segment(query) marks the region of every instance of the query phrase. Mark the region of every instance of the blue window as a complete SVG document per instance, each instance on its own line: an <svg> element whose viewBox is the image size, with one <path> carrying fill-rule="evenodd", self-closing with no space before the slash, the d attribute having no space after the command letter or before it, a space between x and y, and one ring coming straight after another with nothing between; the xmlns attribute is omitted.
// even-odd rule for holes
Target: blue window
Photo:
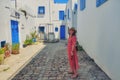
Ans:
<svg viewBox="0 0 120 80"><path fill-rule="evenodd" d="M7 41L1 41L1 48L3 48L5 46L6 42Z"/></svg>
<svg viewBox="0 0 120 80"><path fill-rule="evenodd" d="M64 20L64 11L59 11L59 20Z"/></svg>
<svg viewBox="0 0 120 80"><path fill-rule="evenodd" d="M70 19L70 12L68 8L68 19Z"/></svg>
<svg viewBox="0 0 120 80"><path fill-rule="evenodd" d="M55 27L55 32L58 32L58 27Z"/></svg>
<svg viewBox="0 0 120 80"><path fill-rule="evenodd" d="M43 6L39 6L38 9L38 14L45 14L45 7Z"/></svg>
<svg viewBox="0 0 120 80"><path fill-rule="evenodd" d="M74 10L77 11L78 6L76 2L74 5Z"/></svg>
<svg viewBox="0 0 120 80"><path fill-rule="evenodd" d="M86 0L80 0L80 10L83 11L85 9L86 5Z"/></svg>
<svg viewBox="0 0 120 80"><path fill-rule="evenodd" d="M100 6L108 0L96 0L96 7L99 7Z"/></svg>
<svg viewBox="0 0 120 80"><path fill-rule="evenodd" d="M54 0L54 3L67 3L69 1L67 0Z"/></svg>

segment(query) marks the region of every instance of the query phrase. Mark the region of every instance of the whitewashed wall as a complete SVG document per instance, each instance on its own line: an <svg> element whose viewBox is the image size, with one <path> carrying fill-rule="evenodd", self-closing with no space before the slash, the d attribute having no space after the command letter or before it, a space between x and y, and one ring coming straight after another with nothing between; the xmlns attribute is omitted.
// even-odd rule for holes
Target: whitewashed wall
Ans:
<svg viewBox="0 0 120 80"><path fill-rule="evenodd" d="M18 10L20 8L25 9L29 12L36 16L35 23L36 28L37 30L39 26L45 26L46 28L45 27L45 32L48 33L48 27L46 24L52 24L49 29L51 29L49 31L51 32L55 32L55 33L55 37L58 38L59 38L59 32L57 32L56 33L54 28L57 27L59 28L61 24L65 24L64 21L59 21L59 10L65 10L66 4L54 4L54 0L34 0L36 1L31 0L27 0L23 1L25 0L21 0L16 3L19 3L18 6L19 7ZM41 6L45 6L45 15L44 15L40 17L38 17L38 7ZM30 10L28 10L29 7ZM29 5L28 3L29 1ZM31 10L33 11L30 11Z"/></svg>
<svg viewBox="0 0 120 80"><path fill-rule="evenodd" d="M120 78L120 61L119 63L120 57L120 22L120 4L119 6L120 0L109 0L104 4L101 6L97 8L96 7L96 0L86 0L86 9L84 11L80 11L80 4L78 7L78 18L77 22L78 24L77 29L79 33L78 34L78 38L79 42L83 47L88 54L93 58L94 58L95 62L113 79L111 80L119 80ZM80 3L79 0L78 0L78 4Z"/></svg>
<svg viewBox="0 0 120 80"><path fill-rule="evenodd" d="M5 41L11 44L12 43L11 38L12 40L11 31L11 22L9 21L14 20L19 22L18 27L19 25L19 38L21 48L22 46L22 45L25 39L26 39L26 35L29 34L30 34L30 33L35 26L35 21L33 17L29 16L27 16L28 18L27 20L24 15L20 11L20 8L27 10L28 13L31 13L32 11L32 9L28 7L26 7L26 5L27 3L23 5L22 0L19 0L17 3L17 9L15 9L15 1L13 0L4 0L0 1L0 18L3 20L0 20L0 41L6 40ZM20 13L20 19L16 19L16 18L10 16L11 14L11 12L15 12L16 10L19 14ZM22 29L23 28L25 29Z"/></svg>
<svg viewBox="0 0 120 80"><path fill-rule="evenodd" d="M55 37L59 39L60 37L60 26L62 25L66 25L65 21L64 20L62 21L59 20L59 11L61 10L65 11L66 7L66 4L56 4L58 3L54 4L54 0L51 0L51 15L52 21L54 28L56 27L58 27L58 32L53 31L55 32ZM66 28L67 30L67 25ZM54 30L55 30L56 29L54 29ZM66 35L67 37L67 34Z"/></svg>
<svg viewBox="0 0 120 80"><path fill-rule="evenodd" d="M9 22L10 18L10 14L9 9L8 9L4 7L10 6L10 1L8 0L1 0L0 3L0 19L1 17L0 24L0 43L2 41L11 42L11 37L10 30L11 32L10 27L10 20Z"/></svg>

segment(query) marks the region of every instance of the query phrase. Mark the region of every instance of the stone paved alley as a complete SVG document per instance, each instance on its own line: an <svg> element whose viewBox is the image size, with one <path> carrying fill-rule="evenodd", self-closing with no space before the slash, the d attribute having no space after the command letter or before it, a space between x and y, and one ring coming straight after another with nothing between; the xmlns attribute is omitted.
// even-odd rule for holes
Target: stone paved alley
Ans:
<svg viewBox="0 0 120 80"><path fill-rule="evenodd" d="M36 57L35 56L31 62L30 60L30 63L23 68L12 80L111 80L97 65L93 62L94 61L90 59L84 51L82 51L78 52L80 68L78 72L79 72L79 77L75 79L71 79L70 76L72 75L67 74L68 69L69 65L68 67L67 57L65 41L62 41L58 43L49 43L45 44L48 45L39 53L38 54Z"/></svg>

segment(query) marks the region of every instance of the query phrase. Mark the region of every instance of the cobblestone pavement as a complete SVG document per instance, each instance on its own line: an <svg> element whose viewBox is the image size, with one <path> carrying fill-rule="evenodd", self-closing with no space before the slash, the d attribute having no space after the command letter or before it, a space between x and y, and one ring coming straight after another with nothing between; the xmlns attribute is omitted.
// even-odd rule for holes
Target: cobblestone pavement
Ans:
<svg viewBox="0 0 120 80"><path fill-rule="evenodd" d="M45 45L47 45L37 56L33 58L33 60L20 71L12 80L111 80L98 66L94 63L92 59L88 56L87 55L84 51L78 52L80 68L78 72L79 74L78 78L74 79L71 79L70 77L71 75L67 73L69 68L67 58L66 47L65 43L67 42L64 41L62 41L58 43L49 43Z"/></svg>

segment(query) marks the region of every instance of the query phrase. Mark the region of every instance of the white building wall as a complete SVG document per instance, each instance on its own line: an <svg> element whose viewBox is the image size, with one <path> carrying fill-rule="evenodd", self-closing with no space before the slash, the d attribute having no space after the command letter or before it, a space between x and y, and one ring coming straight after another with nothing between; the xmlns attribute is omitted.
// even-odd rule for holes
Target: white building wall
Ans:
<svg viewBox="0 0 120 80"><path fill-rule="evenodd" d="M0 24L0 42L2 41L11 42L11 37L10 30L11 32L10 27L10 20L9 22L10 18L10 14L9 9L8 9L4 7L10 6L10 1L8 0L4 0L0 1L0 19L1 17ZM0 45L1 45L2 44L0 44Z"/></svg>
<svg viewBox="0 0 120 80"><path fill-rule="evenodd" d="M35 5L35 3L29 0L30 1L26 0L25 1L23 0L16 0L16 8L15 5L15 1L13 1L15 0L11 1L11 8L15 9L19 14L20 12L20 19L18 19L11 17L11 20L15 20L19 22L18 26L19 28L19 38L21 48L22 46L23 45L27 35L31 36L30 35L30 33L35 30L36 26L35 28L35 20L34 15L35 17L34 9L31 7ZM26 18L23 12L21 12L21 10L25 10L27 13L27 15Z"/></svg>
<svg viewBox="0 0 120 80"><path fill-rule="evenodd" d="M0 16L3 20L0 21L0 25L5 27L0 27L0 31L3 32L3 31L6 33L1 33L0 36L0 41L5 40L7 41L5 42L9 42L12 43L11 38L12 40L11 31L11 25L10 21L13 20L17 21L19 22L18 27L19 25L19 39L21 46L22 47L24 40L25 42L26 36L27 35L29 35L31 31L35 30L34 29L38 30L38 27L43 25L46 26L44 27L48 27L47 23L52 24L49 29L50 29L50 32L54 32L55 32L55 33L55 37L58 38L60 38L60 28L61 25L65 25L67 24L63 21L59 21L59 10L65 10L66 6L66 4L54 4L54 0L38 0L40 1L36 0L35 1L31 0L5 0L0 2L1 6L0 4ZM45 14L42 18L38 18L38 7L40 6L45 6ZM10 16L11 14L11 12L15 12L16 10L19 14L20 12L20 19L16 19L16 18ZM27 16L27 20L24 15L20 10L24 10L26 11L28 15ZM57 31L56 33L55 31L55 27L58 27L59 29L58 33ZM46 32L48 32L48 29L46 28L45 31ZM15 4L16 2L16 6L15 8ZM9 8L4 8L7 7ZM4 35L6 36L3 36Z"/></svg>
<svg viewBox="0 0 120 80"><path fill-rule="evenodd" d="M72 26L72 0L69 0L66 7L66 11L67 19L66 17L67 21L67 25L70 29ZM69 20L68 17L68 8L69 10Z"/></svg>
<svg viewBox="0 0 120 80"><path fill-rule="evenodd" d="M55 37L57 38L61 37L59 36L59 32L56 32L55 31L55 29L53 28L58 27L59 28L61 24L65 24L64 21L59 21L59 10L65 10L66 6L66 4L54 4L54 0L34 0L36 1L31 0L27 0L23 1L25 0L21 0L16 3L19 3L18 6L19 7L18 10L21 8L27 10L29 13L33 13L31 14L36 16L35 23L36 28L38 31L38 27L41 26L45 26L45 34L48 34L48 32L53 32L55 32L55 33ZM41 6L45 6L45 14L41 16L39 15L38 17L38 7ZM49 31L48 30L48 25L46 24L51 24L49 27ZM32 10L31 12L29 11ZM28 3L29 1L29 5ZM28 10L29 9L31 10Z"/></svg>
<svg viewBox="0 0 120 80"><path fill-rule="evenodd" d="M31 32L34 27L35 29L35 22L34 18L28 15L27 18L28 18L27 20L22 12L20 12L20 9L24 9L25 10L29 13L33 12L31 11L33 10L28 7L24 7L27 5L23 4L25 5L20 5L22 4L22 0L20 0L16 2L17 8L15 8L15 1L13 0L2 0L4 1L0 1L0 18L3 20L0 20L0 41L4 41L4 40L8 43L12 44L12 40L11 29L11 20L14 20L19 22L18 26L19 28L19 36L20 46L22 47L24 40L25 42L26 36L27 35L29 34L30 36L30 32ZM15 11L19 13L20 13L20 19L16 19L16 18L9 16L12 14L13 16ZM27 2L26 4L28 4Z"/></svg>
<svg viewBox="0 0 120 80"><path fill-rule="evenodd" d="M120 57L120 38L119 36L120 32L120 4L119 6L120 0L109 0L101 6L97 8L95 2L96 4L96 0L86 0L86 9L82 11L80 11L80 6L79 1L81 0L78 0L78 18L77 22L78 24L77 28L78 32L78 40L79 42L83 47L88 54L93 58L94 58L95 62L113 79L111 80L119 80L120 78L120 61L119 63Z"/></svg>
<svg viewBox="0 0 120 80"><path fill-rule="evenodd" d="M51 0L51 19L53 24L53 28L58 27L58 33L57 31L56 33L54 28L55 36L58 40L60 37L60 26L62 25L66 25L65 20L61 21L60 19L59 21L59 11L61 10L65 11L66 8L66 4L58 4L56 3L55 5L54 0ZM67 25L66 28L67 30ZM67 37L67 34L66 35Z"/></svg>

